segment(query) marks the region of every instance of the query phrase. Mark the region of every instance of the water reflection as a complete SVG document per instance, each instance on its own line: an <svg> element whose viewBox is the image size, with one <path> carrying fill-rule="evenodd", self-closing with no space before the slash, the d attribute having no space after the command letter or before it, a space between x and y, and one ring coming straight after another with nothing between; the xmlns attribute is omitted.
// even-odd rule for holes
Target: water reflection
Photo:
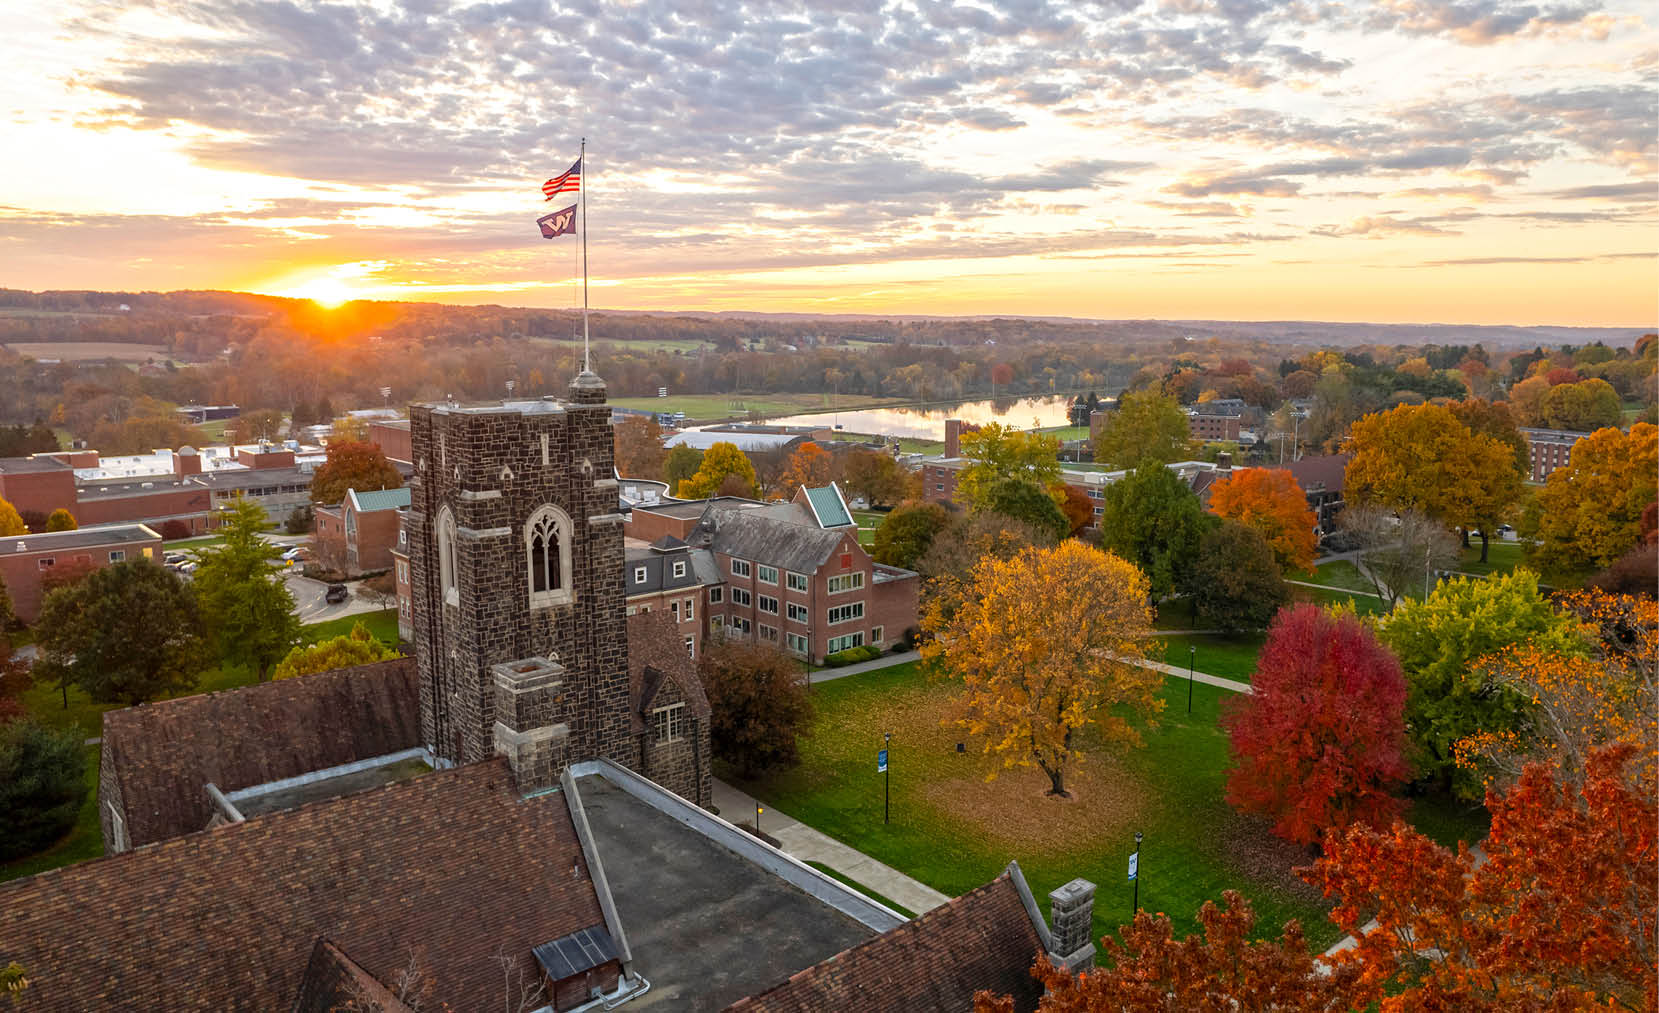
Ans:
<svg viewBox="0 0 1659 1013"><path fill-rule="evenodd" d="M883 408L836 412L824 412L768 418L766 424L823 426L839 424L843 432L928 440L943 440L945 419L956 418L975 424L994 422L1021 429L1058 427L1070 424L1068 410L1071 399L1066 396L1012 398L908 407Z"/></svg>

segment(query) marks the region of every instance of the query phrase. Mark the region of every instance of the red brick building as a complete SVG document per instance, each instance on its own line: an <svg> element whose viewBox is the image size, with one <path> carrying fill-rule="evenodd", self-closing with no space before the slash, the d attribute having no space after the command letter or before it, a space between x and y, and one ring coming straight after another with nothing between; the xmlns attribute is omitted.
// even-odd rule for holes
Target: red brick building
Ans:
<svg viewBox="0 0 1659 1013"><path fill-rule="evenodd" d="M1520 432L1527 442L1530 471L1528 477L1531 482L1543 483L1552 472L1570 464L1572 450L1576 443L1591 434L1582 432L1535 428L1520 428Z"/></svg>
<svg viewBox="0 0 1659 1013"><path fill-rule="evenodd" d="M400 531L399 511L408 508L411 500L410 488L404 487L399 489L362 492L350 489L339 505L315 507L314 553L320 564L351 576L388 570L393 566L393 552Z"/></svg>
<svg viewBox="0 0 1659 1013"><path fill-rule="evenodd" d="M163 540L155 531L143 525L122 525L0 538L0 571L18 620L31 624L38 616L43 593L42 579L56 568L73 566L97 569L111 564L142 558L160 561Z"/></svg>
<svg viewBox="0 0 1659 1013"><path fill-rule="evenodd" d="M47 515L57 508L72 508L76 501L76 482L73 466L51 455L37 455L32 457L0 459L0 497L8 501L21 513L36 513Z"/></svg>

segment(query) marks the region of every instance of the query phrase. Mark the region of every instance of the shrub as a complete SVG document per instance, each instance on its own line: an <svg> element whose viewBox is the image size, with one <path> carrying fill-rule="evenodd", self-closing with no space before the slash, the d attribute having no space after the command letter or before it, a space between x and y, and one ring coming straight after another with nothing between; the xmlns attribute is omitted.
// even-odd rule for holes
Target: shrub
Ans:
<svg viewBox="0 0 1659 1013"><path fill-rule="evenodd" d="M0 861L38 852L58 840L71 829L87 793L79 735L56 731L30 720L0 725Z"/></svg>
<svg viewBox="0 0 1659 1013"><path fill-rule="evenodd" d="M813 707L799 660L774 647L727 641L710 647L699 661L699 672L711 706L710 735L714 755L737 766L745 777L798 762L797 735L810 723Z"/></svg>
<svg viewBox="0 0 1659 1013"><path fill-rule="evenodd" d="M158 532L164 540L170 541L189 538L191 534L189 527L182 521L174 519L163 522L159 527Z"/></svg>

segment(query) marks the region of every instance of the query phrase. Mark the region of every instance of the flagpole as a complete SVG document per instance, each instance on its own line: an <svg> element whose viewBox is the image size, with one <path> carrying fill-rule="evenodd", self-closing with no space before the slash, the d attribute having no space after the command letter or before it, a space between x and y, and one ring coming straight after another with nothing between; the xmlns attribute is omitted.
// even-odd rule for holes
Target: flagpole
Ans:
<svg viewBox="0 0 1659 1013"><path fill-rule="evenodd" d="M589 347L588 300L587 224L586 214L588 181L585 160L585 136L581 140L579 159L582 177L579 181L579 194L581 198L582 220L583 312L584 336L584 373L591 372L591 363Z"/></svg>

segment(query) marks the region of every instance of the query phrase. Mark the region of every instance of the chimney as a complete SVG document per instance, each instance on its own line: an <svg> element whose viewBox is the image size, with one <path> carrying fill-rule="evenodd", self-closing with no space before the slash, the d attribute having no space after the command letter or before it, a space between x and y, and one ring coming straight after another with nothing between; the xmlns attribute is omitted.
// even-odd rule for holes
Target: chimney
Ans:
<svg viewBox="0 0 1659 1013"><path fill-rule="evenodd" d="M960 437L962 424L960 419L949 419L945 420L944 458L956 458L960 456Z"/></svg>
<svg viewBox="0 0 1659 1013"><path fill-rule="evenodd" d="M1075 973L1091 969L1094 965L1095 947L1090 941L1093 903L1096 885L1078 877L1050 893L1053 952L1049 953L1050 960L1057 966L1065 966Z"/></svg>
<svg viewBox="0 0 1659 1013"><path fill-rule="evenodd" d="M1222 471L1229 471L1232 467L1232 457L1230 452L1217 452L1216 469Z"/></svg>
<svg viewBox="0 0 1659 1013"><path fill-rule="evenodd" d="M175 475L180 476L199 474L201 470L201 460L197 451L193 447L185 446L176 451L173 456Z"/></svg>
<svg viewBox="0 0 1659 1013"><path fill-rule="evenodd" d="M554 787L566 762L566 748L569 736L568 724L558 721L565 670L558 662L540 656L491 666L496 697L495 752L506 757L520 792L525 795Z"/></svg>

